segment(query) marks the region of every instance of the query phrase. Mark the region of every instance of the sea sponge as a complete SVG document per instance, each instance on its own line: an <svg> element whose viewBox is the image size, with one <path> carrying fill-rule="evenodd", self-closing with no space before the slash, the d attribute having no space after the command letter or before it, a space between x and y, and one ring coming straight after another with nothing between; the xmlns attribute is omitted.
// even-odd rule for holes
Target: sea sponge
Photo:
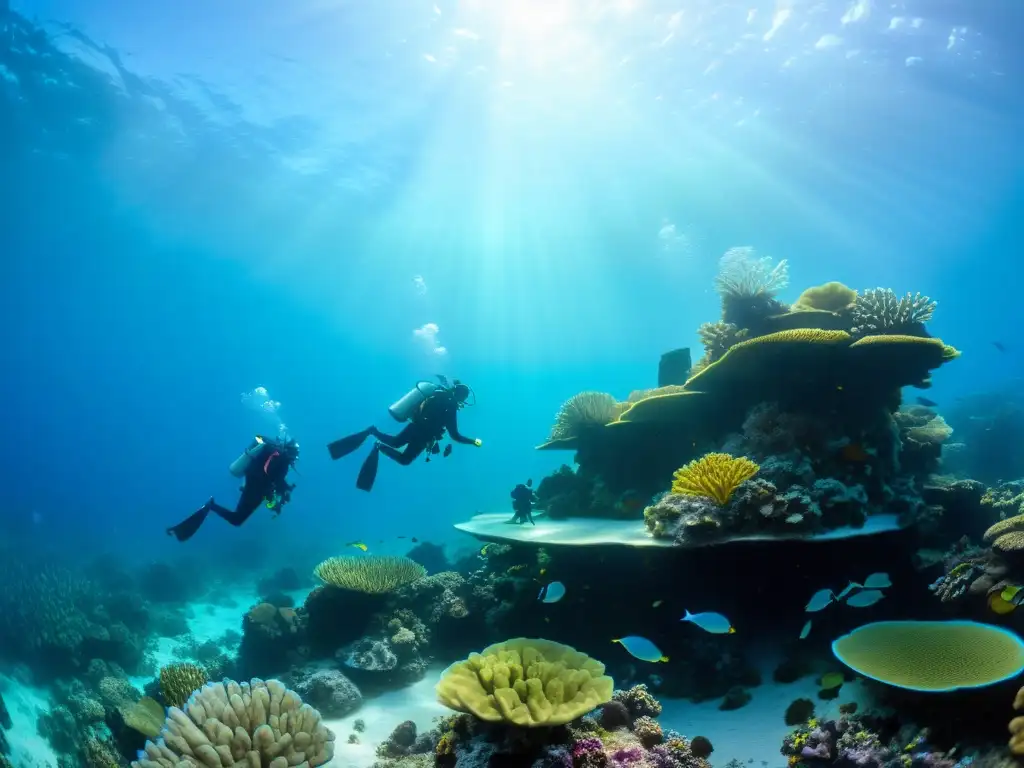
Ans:
<svg viewBox="0 0 1024 768"><path fill-rule="evenodd" d="M573 396L562 405L557 413L548 442L578 438L589 430L599 428L615 420L623 409L611 394L588 391Z"/></svg>
<svg viewBox="0 0 1024 768"><path fill-rule="evenodd" d="M182 707L193 692L203 687L208 681L207 674L201 666L189 663L172 663L160 669L159 678L161 695L165 704L171 707Z"/></svg>
<svg viewBox="0 0 1024 768"><path fill-rule="evenodd" d="M566 724L612 699L613 679L604 674L605 665L566 645L543 639L515 638L486 648L448 667L443 673L436 689L439 702L456 711L469 713L484 721L503 722L524 727L535 727Z"/></svg>
<svg viewBox="0 0 1024 768"><path fill-rule="evenodd" d="M824 311L834 313L843 313L853 310L858 297L857 292L840 282L834 281L806 289L792 306L793 311Z"/></svg>
<svg viewBox="0 0 1024 768"><path fill-rule="evenodd" d="M221 683L209 683L191 697L183 709L173 707L169 709L160 741L148 741L131 768L220 768L224 766L263 766L267 768L287 768L291 766L308 766L312 768L328 763L333 757L335 735L322 724L319 712L306 704L280 681L253 679L248 684L227 680Z"/></svg>
<svg viewBox="0 0 1024 768"><path fill-rule="evenodd" d="M755 475L759 469L759 465L744 457L736 457L723 453L710 453L691 462L676 470L671 490L673 494L708 497L713 500L720 506L727 504L735 491L741 484Z"/></svg>
<svg viewBox="0 0 1024 768"><path fill-rule="evenodd" d="M1015 634L999 627L970 621L886 621L864 625L833 641L832 648L837 659L861 675L897 687L915 691L940 692L988 686L1017 676L1024 668L1024 642Z"/></svg>
<svg viewBox="0 0 1024 768"><path fill-rule="evenodd" d="M352 556L332 557L318 564L314 570L314 575L330 586L371 594L385 594L390 593L403 586L412 583L427 575L424 567L408 558L400 556L367 555L365 556Z"/></svg>

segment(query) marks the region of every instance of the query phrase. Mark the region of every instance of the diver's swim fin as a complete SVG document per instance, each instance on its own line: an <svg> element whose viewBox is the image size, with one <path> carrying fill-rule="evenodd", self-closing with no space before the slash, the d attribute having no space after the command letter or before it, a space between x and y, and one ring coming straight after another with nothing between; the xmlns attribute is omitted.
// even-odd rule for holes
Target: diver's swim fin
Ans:
<svg viewBox="0 0 1024 768"><path fill-rule="evenodd" d="M211 499L208 503L177 525L167 529L167 534L175 537L180 543L189 540L199 529L209 514L213 500Z"/></svg>
<svg viewBox="0 0 1024 768"><path fill-rule="evenodd" d="M370 430L365 430L340 439L328 444L328 450L332 459L337 460L353 452L359 448L371 434Z"/></svg>
<svg viewBox="0 0 1024 768"><path fill-rule="evenodd" d="M376 477L378 469L380 452L379 445L375 445L364 462L357 477L356 487L361 490L368 492L372 490Z"/></svg>

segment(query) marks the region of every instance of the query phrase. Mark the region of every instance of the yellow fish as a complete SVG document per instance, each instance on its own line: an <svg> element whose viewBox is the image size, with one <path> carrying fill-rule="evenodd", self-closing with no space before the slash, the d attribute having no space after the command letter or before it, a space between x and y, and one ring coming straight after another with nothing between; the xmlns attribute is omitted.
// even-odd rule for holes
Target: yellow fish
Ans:
<svg viewBox="0 0 1024 768"><path fill-rule="evenodd" d="M364 542L360 541L354 541L346 544L345 546L352 547L360 550L364 552L368 551L368 546Z"/></svg>
<svg viewBox="0 0 1024 768"><path fill-rule="evenodd" d="M482 556L486 556L492 544L490 543L483 545L478 553Z"/></svg>
<svg viewBox="0 0 1024 768"><path fill-rule="evenodd" d="M543 568L541 570L540 568L539 575L541 575L542 576L546 574L547 570L548 569Z"/></svg>

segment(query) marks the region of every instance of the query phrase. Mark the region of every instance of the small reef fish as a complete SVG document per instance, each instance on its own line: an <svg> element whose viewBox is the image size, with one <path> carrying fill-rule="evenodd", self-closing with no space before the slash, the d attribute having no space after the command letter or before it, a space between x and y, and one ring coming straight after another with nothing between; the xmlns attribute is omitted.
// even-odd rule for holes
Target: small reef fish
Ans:
<svg viewBox="0 0 1024 768"><path fill-rule="evenodd" d="M992 344L998 351L1002 353L1006 352L1006 346L1002 343L998 341L993 341Z"/></svg>
<svg viewBox="0 0 1024 768"><path fill-rule="evenodd" d="M810 631L812 627L812 621L808 620L804 625L799 635L799 639L802 640L806 639L809 635Z"/></svg>
<svg viewBox="0 0 1024 768"><path fill-rule="evenodd" d="M989 609L994 613L998 615L1005 615L1011 613L1016 609L1017 605L1003 598L1001 594L993 593L988 596L987 601Z"/></svg>
<svg viewBox="0 0 1024 768"><path fill-rule="evenodd" d="M1024 603L1024 587L1017 585L1009 585L1002 590L999 594L1001 599L1016 606L1018 606Z"/></svg>
<svg viewBox="0 0 1024 768"><path fill-rule="evenodd" d="M921 396L917 396L915 399L916 403L925 407L929 407L930 408L939 406L937 402L926 397Z"/></svg>
<svg viewBox="0 0 1024 768"><path fill-rule="evenodd" d="M805 612L818 612L829 606L836 598L832 591L826 588L818 591L813 594L805 608Z"/></svg>
<svg viewBox="0 0 1024 768"><path fill-rule="evenodd" d="M669 658L663 655L659 648L651 641L646 638L638 636L628 636L623 638L613 639L612 642L621 644L630 655L639 660L653 663L662 662L668 662Z"/></svg>
<svg viewBox="0 0 1024 768"><path fill-rule="evenodd" d="M880 590L863 590L848 598L845 603L849 606L859 608L864 607L868 607L877 603L886 595Z"/></svg>
<svg viewBox="0 0 1024 768"><path fill-rule="evenodd" d="M493 545L492 543L488 543L483 545L479 551L479 555L486 557L489 550Z"/></svg>
<svg viewBox="0 0 1024 768"><path fill-rule="evenodd" d="M352 547L360 550L364 552L368 551L368 546L364 542L360 541L354 541L346 543L345 547Z"/></svg>
<svg viewBox="0 0 1024 768"><path fill-rule="evenodd" d="M679 621L687 621L692 623L709 633L722 634L731 634L737 632L731 624L729 620L722 614L713 612L707 612L696 614L691 614L687 609L684 616Z"/></svg>
<svg viewBox="0 0 1024 768"><path fill-rule="evenodd" d="M837 672L825 673L821 678L819 682L821 689L826 691L836 689L842 686L845 681L844 674Z"/></svg>
<svg viewBox="0 0 1024 768"><path fill-rule="evenodd" d="M662 605L664 601L662 600L655 600L652 604L652 608L656 608Z"/></svg>
<svg viewBox="0 0 1024 768"><path fill-rule="evenodd" d="M893 586L888 574L883 572L879 572L871 574L867 577L861 586L867 589L882 589Z"/></svg>
<svg viewBox="0 0 1024 768"><path fill-rule="evenodd" d="M563 583L558 581L554 581L542 586L538 594L538 600L544 603L554 603L559 601L566 595L566 589Z"/></svg>

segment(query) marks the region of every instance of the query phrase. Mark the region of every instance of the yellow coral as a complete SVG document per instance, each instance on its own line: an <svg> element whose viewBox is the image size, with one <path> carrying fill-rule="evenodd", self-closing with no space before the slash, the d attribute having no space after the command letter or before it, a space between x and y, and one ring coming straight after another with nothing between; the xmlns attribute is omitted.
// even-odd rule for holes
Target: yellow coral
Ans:
<svg viewBox="0 0 1024 768"><path fill-rule="evenodd" d="M204 669L198 665L187 663L175 663L162 667L159 674L161 696L168 707L183 707L193 692L202 688L208 681L207 675Z"/></svg>
<svg viewBox="0 0 1024 768"><path fill-rule="evenodd" d="M1009 742L1009 747L1012 754L1020 756L1024 756L1024 716L1019 716L1011 719L1008 728L1011 735ZM1024 709L1024 686L1017 692L1013 705L1013 709L1017 711Z"/></svg>
<svg viewBox="0 0 1024 768"><path fill-rule="evenodd" d="M524 727L535 727L566 724L612 699L613 679L604 674L605 665L566 645L543 639L517 638L489 646L480 653L452 665L443 672L436 689L439 702L454 710L471 714L484 721L503 722Z"/></svg>
<svg viewBox="0 0 1024 768"><path fill-rule="evenodd" d="M744 457L736 457L723 453L710 453L685 465L675 472L671 492L675 494L706 497L715 501L718 505L723 506L728 502L739 485L753 477L759 470L759 466L754 462Z"/></svg>
<svg viewBox="0 0 1024 768"><path fill-rule="evenodd" d="M164 707L150 697L146 696L136 703L132 704L125 704L120 707L119 711L126 725L151 739L157 738L164 724L165 716Z"/></svg>
<svg viewBox="0 0 1024 768"><path fill-rule="evenodd" d="M836 313L852 311L857 298L857 292L840 282L834 281L806 289L795 302L792 308L797 311L816 310Z"/></svg>
<svg viewBox="0 0 1024 768"><path fill-rule="evenodd" d="M1012 532L1024 530L1024 514L1019 514L1014 516L1000 521L989 527L983 535L983 541L990 542L996 540L1004 535Z"/></svg>
<svg viewBox="0 0 1024 768"><path fill-rule="evenodd" d="M314 570L314 574L325 583L334 587L372 594L384 594L392 592L400 587L416 581L426 575L425 568L407 557L395 556L369 555L367 556L354 556L332 557L320 563Z"/></svg>
<svg viewBox="0 0 1024 768"><path fill-rule="evenodd" d="M1002 534L992 543L993 550L1001 554L1019 554L1024 553L1024 531L1016 530Z"/></svg>
<svg viewBox="0 0 1024 768"><path fill-rule="evenodd" d="M548 442L577 439L589 430L602 427L606 424L615 420L623 409L612 395L601 392L582 392L570 398L560 407Z"/></svg>

